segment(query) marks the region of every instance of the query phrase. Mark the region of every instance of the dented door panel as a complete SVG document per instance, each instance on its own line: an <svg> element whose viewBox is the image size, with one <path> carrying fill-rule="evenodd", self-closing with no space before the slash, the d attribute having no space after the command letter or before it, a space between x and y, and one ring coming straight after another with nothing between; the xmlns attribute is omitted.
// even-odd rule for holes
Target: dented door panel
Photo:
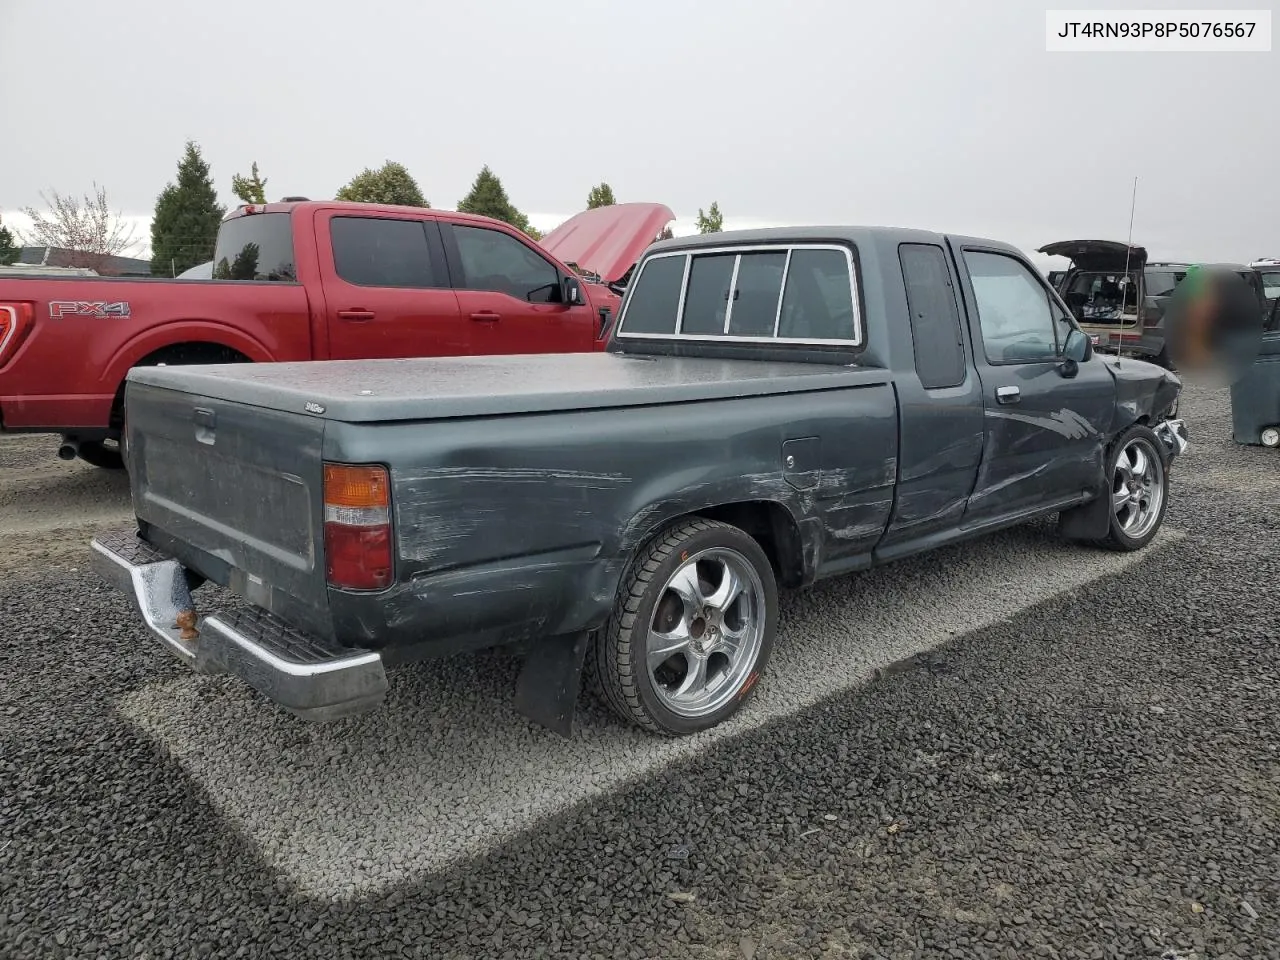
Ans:
<svg viewBox="0 0 1280 960"><path fill-rule="evenodd" d="M1056 362L984 367L984 448L977 479L965 516L966 525L1020 512L1042 505L1096 493L1102 480L1103 462L1115 408L1115 386L1100 356L1079 365L1076 377L1064 377ZM1010 386L1018 388L1017 403L1001 403L996 392Z"/></svg>

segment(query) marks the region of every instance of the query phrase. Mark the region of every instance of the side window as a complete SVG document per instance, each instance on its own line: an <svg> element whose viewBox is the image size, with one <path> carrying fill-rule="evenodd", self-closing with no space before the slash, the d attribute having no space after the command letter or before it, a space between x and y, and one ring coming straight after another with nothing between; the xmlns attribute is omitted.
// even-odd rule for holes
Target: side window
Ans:
<svg viewBox="0 0 1280 960"><path fill-rule="evenodd" d="M686 258L682 256L654 257L645 262L629 293L624 322L626 333L674 335L679 308Z"/></svg>
<svg viewBox="0 0 1280 960"><path fill-rule="evenodd" d="M330 232L336 271L339 277L351 284L372 287L429 288L445 285L433 273L424 224L420 221L343 216L331 219Z"/></svg>
<svg viewBox="0 0 1280 960"><path fill-rule="evenodd" d="M561 292L558 272L554 266L520 241L500 231L485 228L456 225L452 228L457 242L464 278L463 289L501 292L521 301L544 303L561 302Z"/></svg>
<svg viewBox="0 0 1280 960"><path fill-rule="evenodd" d="M1051 360L1057 356L1054 312L1047 290L1025 265L1008 255L966 250L964 256L975 295L986 356L990 362Z"/></svg>
<svg viewBox="0 0 1280 960"><path fill-rule="evenodd" d="M903 244L898 248L905 288L915 353L915 368L923 386L928 389L958 386L965 381L965 360L959 311L945 253L940 247L927 244Z"/></svg>
<svg viewBox="0 0 1280 960"><path fill-rule="evenodd" d="M782 300L778 337L812 340L854 340L856 331L849 261L844 253L837 250L797 248L793 250L787 273L786 286Z"/></svg>

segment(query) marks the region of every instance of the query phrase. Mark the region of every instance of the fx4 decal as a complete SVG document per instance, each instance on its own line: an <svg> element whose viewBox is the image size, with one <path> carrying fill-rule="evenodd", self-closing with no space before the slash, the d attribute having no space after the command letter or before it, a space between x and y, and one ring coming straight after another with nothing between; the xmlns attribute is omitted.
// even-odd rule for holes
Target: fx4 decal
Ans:
<svg viewBox="0 0 1280 960"><path fill-rule="evenodd" d="M97 319L127 318L131 316L130 305L127 301L103 302L63 301L53 301L48 304L50 317L54 319L66 317L89 317Z"/></svg>

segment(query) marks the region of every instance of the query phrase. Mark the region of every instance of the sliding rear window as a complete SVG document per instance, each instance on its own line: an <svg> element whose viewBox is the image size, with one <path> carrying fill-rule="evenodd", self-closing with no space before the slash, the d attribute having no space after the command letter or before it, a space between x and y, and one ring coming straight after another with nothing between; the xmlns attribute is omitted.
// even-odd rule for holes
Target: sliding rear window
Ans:
<svg viewBox="0 0 1280 960"><path fill-rule="evenodd" d="M697 249L653 256L643 261L620 320L618 336L625 338L827 343L857 346L862 344L862 330L852 252L845 247L825 243Z"/></svg>

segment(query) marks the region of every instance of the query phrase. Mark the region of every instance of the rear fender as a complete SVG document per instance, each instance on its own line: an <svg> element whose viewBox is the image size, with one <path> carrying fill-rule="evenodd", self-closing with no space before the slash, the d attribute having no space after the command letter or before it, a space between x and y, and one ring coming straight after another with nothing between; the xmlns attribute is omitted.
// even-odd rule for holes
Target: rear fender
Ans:
<svg viewBox="0 0 1280 960"><path fill-rule="evenodd" d="M218 322L182 320L170 322L144 331L121 346L108 362L102 381L105 392L116 392L130 369L137 365L142 359L159 350L182 343L200 342L232 349L246 356L253 362L270 362L274 359L267 347L258 340L233 327Z"/></svg>

